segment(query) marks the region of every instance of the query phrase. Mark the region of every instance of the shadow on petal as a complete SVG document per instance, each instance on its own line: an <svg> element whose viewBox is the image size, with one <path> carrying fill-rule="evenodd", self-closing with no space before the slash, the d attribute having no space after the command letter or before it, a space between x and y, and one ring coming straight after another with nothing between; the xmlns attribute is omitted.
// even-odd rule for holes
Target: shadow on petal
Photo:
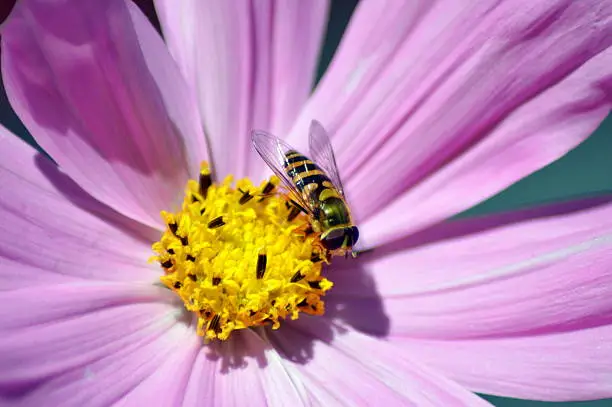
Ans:
<svg viewBox="0 0 612 407"><path fill-rule="evenodd" d="M264 368L269 364L265 352L276 349L281 357L295 363L306 364L316 356L314 351L316 340L332 344L337 336L346 333L350 328L375 337L385 337L390 331L390 320L385 312L382 301L376 290L375 283L360 264L360 260L348 259L337 259L336 263L339 267L333 266L325 273L336 284L324 299L326 310L324 316L314 316L301 313L297 320L287 320L282 322L279 330L273 330L269 327L256 328L249 331L235 331L227 341L217 341L202 345L207 349L207 358L218 363L222 374L227 374L234 370L247 368L250 363L256 363L259 368ZM248 340L253 331L269 345L265 346L251 346ZM351 295L343 295L342 285L350 285ZM338 293L334 292L339 286Z"/></svg>
<svg viewBox="0 0 612 407"><path fill-rule="evenodd" d="M219 372L223 374L227 374L236 369L245 369L251 363L255 363L260 368L265 368L268 364L265 352L270 346L250 346L249 336L252 332L241 330L232 333L231 337L225 341L216 341L203 345L206 350L206 356L208 360L216 362L219 367Z"/></svg>

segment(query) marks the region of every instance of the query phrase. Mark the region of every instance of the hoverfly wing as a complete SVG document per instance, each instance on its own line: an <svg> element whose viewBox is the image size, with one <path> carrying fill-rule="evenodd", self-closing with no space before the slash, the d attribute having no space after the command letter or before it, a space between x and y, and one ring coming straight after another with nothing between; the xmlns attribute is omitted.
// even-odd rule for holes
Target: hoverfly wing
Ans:
<svg viewBox="0 0 612 407"><path fill-rule="evenodd" d="M253 144L255 149L269 167L288 189L296 200L299 205L312 216L312 203L306 202L305 197L298 190L285 171L285 167L289 164L286 155L287 152L295 149L280 139L266 132L258 130L253 130L251 136Z"/></svg>
<svg viewBox="0 0 612 407"><path fill-rule="evenodd" d="M313 120L311 123L309 135L309 150L312 160L325 171L339 193L344 196L342 182L340 177L331 143L327 132L318 120Z"/></svg>

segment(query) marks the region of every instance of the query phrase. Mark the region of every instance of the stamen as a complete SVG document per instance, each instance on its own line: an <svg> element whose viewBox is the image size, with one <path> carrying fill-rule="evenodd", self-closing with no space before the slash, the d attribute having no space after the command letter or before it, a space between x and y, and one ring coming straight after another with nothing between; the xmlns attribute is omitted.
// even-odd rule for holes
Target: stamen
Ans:
<svg viewBox="0 0 612 407"><path fill-rule="evenodd" d="M262 190L262 195L267 195L271 193L274 189L275 188L275 184L272 182L270 181L266 183L266 184Z"/></svg>
<svg viewBox="0 0 612 407"><path fill-rule="evenodd" d="M218 216L220 217L215 218L208 223L208 228L213 229L223 226L225 223L222 216Z"/></svg>
<svg viewBox="0 0 612 407"><path fill-rule="evenodd" d="M316 263L317 263L323 260L321 258L319 254L320 253L313 252L310 258L311 262Z"/></svg>
<svg viewBox="0 0 612 407"><path fill-rule="evenodd" d="M243 194L239 201L239 205L243 205L250 201L254 196L252 195L247 191L243 191L239 190Z"/></svg>
<svg viewBox="0 0 612 407"><path fill-rule="evenodd" d="M300 209L294 206L291 209L287 219L290 222L296 218L300 213L301 212Z"/></svg>
<svg viewBox="0 0 612 407"><path fill-rule="evenodd" d="M176 213L162 212L162 217L168 226L160 240L153 245L154 257L164 271L162 282L182 299L186 308L198 316L197 333L209 339L226 340L234 330L271 324L273 330L279 328L282 320L287 318L296 319L301 312L316 315L325 313L322 298L333 284L321 276L322 258L326 258L319 234L312 231L308 217L301 213L298 205L286 204L290 198L273 192L280 181L275 177L255 187L248 179L239 180L234 188L231 176L218 184L213 183L207 165L203 164L199 179L188 182L181 210Z"/></svg>
<svg viewBox="0 0 612 407"><path fill-rule="evenodd" d="M199 192L202 197L206 199L208 191L209 188L212 184L212 179L209 169L208 172L201 172L199 178Z"/></svg>
<svg viewBox="0 0 612 407"><path fill-rule="evenodd" d="M299 281L304 278L300 271L297 271L292 277L290 281L290 282L294 283Z"/></svg>
<svg viewBox="0 0 612 407"><path fill-rule="evenodd" d="M214 332L212 333L216 334L220 332L220 328L219 325L221 320L220 315L219 316L218 314L214 316L210 322L208 328L208 330Z"/></svg>
<svg viewBox="0 0 612 407"><path fill-rule="evenodd" d="M267 255L265 254L259 254L258 257L256 275L257 279L262 279L265 273L267 260Z"/></svg>

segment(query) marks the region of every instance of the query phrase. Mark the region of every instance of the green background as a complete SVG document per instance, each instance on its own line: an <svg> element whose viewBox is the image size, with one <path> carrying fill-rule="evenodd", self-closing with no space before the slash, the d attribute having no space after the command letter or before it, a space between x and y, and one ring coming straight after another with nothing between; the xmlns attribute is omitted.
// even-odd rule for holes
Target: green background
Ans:
<svg viewBox="0 0 612 407"><path fill-rule="evenodd" d="M562 158L510 187L491 199L465 212L461 217L505 210L541 203L578 197L612 193L612 116L609 116L588 140ZM330 22L318 72L319 79L329 63L358 0L334 0L332 4ZM484 395L482 396L498 407L539 407L552 406L597 407L612 406L612 399L586 402L575 402L555 403L520 400ZM35 145L34 141L13 113L1 87L0 92L0 122L20 137ZM152 16L150 4L142 0L140 5L146 9L148 15ZM155 23L155 17L151 16Z"/></svg>

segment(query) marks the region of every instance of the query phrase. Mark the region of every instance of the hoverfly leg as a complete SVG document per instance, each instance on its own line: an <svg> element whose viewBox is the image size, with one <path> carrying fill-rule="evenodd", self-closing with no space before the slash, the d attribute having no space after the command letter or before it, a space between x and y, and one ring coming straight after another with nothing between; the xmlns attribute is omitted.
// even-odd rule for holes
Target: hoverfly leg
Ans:
<svg viewBox="0 0 612 407"><path fill-rule="evenodd" d="M369 248L359 251L352 251L352 256L353 258L357 258L359 256L370 253L374 251L374 248Z"/></svg>

